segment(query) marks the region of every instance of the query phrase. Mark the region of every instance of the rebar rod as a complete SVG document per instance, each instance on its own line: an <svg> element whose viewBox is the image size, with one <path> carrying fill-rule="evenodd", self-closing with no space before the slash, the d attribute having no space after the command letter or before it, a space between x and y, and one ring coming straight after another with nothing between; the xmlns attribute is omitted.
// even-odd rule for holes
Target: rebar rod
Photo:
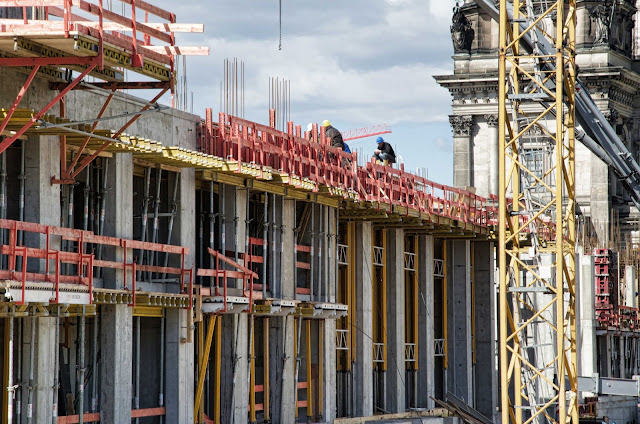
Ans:
<svg viewBox="0 0 640 424"><path fill-rule="evenodd" d="M238 253L239 239L238 235L239 227L238 202L238 190L237 186L234 186L234 216L233 220L234 224L234 257L236 264L238 261Z"/></svg>
<svg viewBox="0 0 640 424"><path fill-rule="evenodd" d="M277 239L276 228L276 195L272 194L272 222L271 226L272 230L272 239L271 260L272 266L271 271L272 277L271 281L272 289L271 289L273 297L277 297L279 293L279 288L276 282L276 267L277 263L276 248Z"/></svg>
<svg viewBox="0 0 640 424"><path fill-rule="evenodd" d="M312 204L311 211L311 227L310 232L311 238L310 253L311 251L310 262L310 301L314 300L314 268L315 256L314 258L315 250L315 204Z"/></svg>
<svg viewBox="0 0 640 424"><path fill-rule="evenodd" d="M25 185L26 181L25 164L25 141L21 139L20 150L20 173L18 177L19 179L19 221L24 221L25 211ZM24 232L20 231L18 234L18 244L23 245Z"/></svg>
<svg viewBox="0 0 640 424"><path fill-rule="evenodd" d="M140 395L140 318L138 315L135 319L136 326L135 333L135 349L136 353L135 360L135 390L134 405L134 409L139 409L140 405L139 399ZM138 424L140 419L136 417L135 422Z"/></svg>
<svg viewBox="0 0 640 424"><path fill-rule="evenodd" d="M158 167L156 171L156 191L154 200L154 204L153 225L151 239L152 243L156 243L158 238L159 222L159 217L158 217L161 200L160 198L161 192L162 172L162 168ZM155 264L155 255L158 254L154 251L148 251L148 258L147 263L152 266ZM152 278L152 273L148 272L147 278L150 283Z"/></svg>
<svg viewBox="0 0 640 424"><path fill-rule="evenodd" d="M285 197L281 195L280 223L280 232L279 255L279 274L280 278L279 279L280 283L279 288L279 293L280 297L283 297L282 282L282 272L284 249L284 233L285 229L284 220L284 209ZM295 267L295 261L294 264Z"/></svg>
<svg viewBox="0 0 640 424"><path fill-rule="evenodd" d="M268 194L266 191L264 194L263 217L263 247L262 252L263 252L262 275L262 291L263 299L267 299L267 271L268 249L268 224L269 226L268 217Z"/></svg>
<svg viewBox="0 0 640 424"><path fill-rule="evenodd" d="M14 345L14 319L13 315L7 316L8 324L8 346L6 346L7 352L7 358L5 358L5 364L7 368L6 372L8 377L5 395L8 396L7 403L8 407L7 416L7 423L12 424L13 420L12 401L14 392L13 383L13 367Z"/></svg>
<svg viewBox="0 0 640 424"><path fill-rule="evenodd" d="M82 314L79 318L78 334L79 342L79 347L78 345L79 352L78 375L78 406L77 410L79 415L79 424L84 424L84 401L85 355L85 310L86 306L82 304Z"/></svg>
<svg viewBox="0 0 640 424"><path fill-rule="evenodd" d="M97 412L98 402L97 384L98 378L98 369L97 365L98 349L98 328L99 330L98 322L99 316L97 312L93 319L92 340L92 391L91 408L92 412Z"/></svg>
<svg viewBox="0 0 640 424"><path fill-rule="evenodd" d="M29 377L27 389L28 389L27 410L27 424L31 424L33 419L33 397L35 385L34 376L35 348L36 317L35 313L31 318L30 328L31 326L30 340L29 363Z"/></svg>
<svg viewBox="0 0 640 424"><path fill-rule="evenodd" d="M167 232L167 239L166 244L171 244L172 234L174 226L175 218L177 214L177 195L180 179L180 173L175 173L173 192L172 198L171 209L171 214L169 220ZM164 262L163 266L166 268L168 265L169 258L169 254L167 251L164 256ZM162 273L162 280L165 280L166 276L166 273Z"/></svg>
<svg viewBox="0 0 640 424"><path fill-rule="evenodd" d="M162 314L160 325L160 358L159 365L160 363L159 392L159 407L163 408L164 404L164 373L165 337L165 310L163 307ZM159 423L162 424L163 422L164 416L160 416Z"/></svg>
<svg viewBox="0 0 640 424"><path fill-rule="evenodd" d="M101 188L99 193L100 201L99 221L98 228L98 235L102 236L104 233L105 218L106 202L107 180L108 174L108 158L103 158L102 161L103 171ZM97 250L97 258L102 260L103 249L103 245L98 243ZM98 273L98 277L102 277L102 267L97 268Z"/></svg>
<svg viewBox="0 0 640 424"><path fill-rule="evenodd" d="M143 196L143 206L141 226L141 241L146 241L146 233L148 216L149 196L150 181L151 171L151 167L147 167L145 171L144 193ZM140 250L138 252L138 257L141 264L142 262L144 251ZM136 279L140 280L139 279L140 275L140 271L136 271Z"/></svg>
<svg viewBox="0 0 640 424"><path fill-rule="evenodd" d="M53 368L54 377L52 389L52 403L53 407L52 420L52 424L58 424L58 402L59 378L59 340L60 336L59 332L60 322L60 314L58 309L55 321L54 352L54 370Z"/></svg>

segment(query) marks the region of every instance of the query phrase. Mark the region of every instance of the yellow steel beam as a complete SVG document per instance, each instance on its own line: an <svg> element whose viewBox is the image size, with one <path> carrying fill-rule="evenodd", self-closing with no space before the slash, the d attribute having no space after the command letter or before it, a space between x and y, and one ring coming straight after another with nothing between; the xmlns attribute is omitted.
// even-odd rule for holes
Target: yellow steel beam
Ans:
<svg viewBox="0 0 640 424"><path fill-rule="evenodd" d="M204 350L200 359L199 372L196 390L194 409L194 422L197 422L202 401L204 385L204 381L210 350L212 340L216 322L216 316L210 315L208 322L209 326L207 330L206 340L204 343ZM203 320L200 326L204 324ZM219 349L217 345L215 349Z"/></svg>

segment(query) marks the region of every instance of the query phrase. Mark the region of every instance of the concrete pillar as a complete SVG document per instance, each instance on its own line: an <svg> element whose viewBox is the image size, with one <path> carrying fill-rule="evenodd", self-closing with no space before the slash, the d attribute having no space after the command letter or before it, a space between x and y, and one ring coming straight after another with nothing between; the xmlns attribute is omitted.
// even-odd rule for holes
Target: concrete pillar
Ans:
<svg viewBox="0 0 640 424"><path fill-rule="evenodd" d="M435 407L434 402L431 398L435 396L434 359L434 274L434 243L433 236L419 236L419 243L417 256L419 293L418 306L418 374L419 388L417 394L417 407L431 409Z"/></svg>
<svg viewBox="0 0 640 424"><path fill-rule="evenodd" d="M248 370L247 366L248 354L248 314L233 314L231 315L223 315L222 319L223 333L221 386L228 389L222 391L221 414L221 422L233 422L237 424L246 423L248 419L247 408L249 400Z"/></svg>
<svg viewBox="0 0 640 424"><path fill-rule="evenodd" d="M488 190L490 194L498 195L498 183L499 179L498 162L499 153L498 151L499 147L498 138L498 116L494 114L483 115L487 123L489 132L488 136L489 142L487 148L489 151L489 172L487 173L488 183Z"/></svg>
<svg viewBox="0 0 640 424"><path fill-rule="evenodd" d="M327 224L328 244L327 248L328 252L327 257L328 257L327 276L327 294L326 301L334 303L336 300L337 276L337 209L326 206L327 216Z"/></svg>
<svg viewBox="0 0 640 424"><path fill-rule="evenodd" d="M354 376L354 416L373 416L373 365L372 324L372 257L372 225L368 222L356 223L355 245L356 287L356 309L355 314L356 342L355 355L356 359L353 370Z"/></svg>
<svg viewBox="0 0 640 424"><path fill-rule="evenodd" d="M21 422L26 422L29 412L28 397L30 381L29 376L29 366L31 343L31 324L35 320L34 366L33 373L33 405L31 409L34 424L47 424L51 423L53 411L54 357L55 345L55 318L49 317L28 317L23 319L23 338L21 354L22 358L22 380L25 384L24 388L18 388L22 393Z"/></svg>
<svg viewBox="0 0 640 424"><path fill-rule="evenodd" d="M107 181L105 216L105 224L104 235L118 237L129 239L133 239L133 154L118 153L109 159ZM105 288L116 289L122 289L124 281L124 272L121 270L103 269L103 283ZM105 259L121 262L124 256L124 249L120 248L105 247L104 251ZM130 249L127 253L127 262L130 263L134 260ZM131 274L127 276L129 286L131 283Z"/></svg>
<svg viewBox="0 0 640 424"><path fill-rule="evenodd" d="M494 420L498 401L497 395L498 391L498 379L496 367L495 322L494 269L494 246L492 242L474 242L473 257L474 274L472 280L474 297L475 339L474 387L475 401L475 408L487 417Z"/></svg>
<svg viewBox="0 0 640 424"><path fill-rule="evenodd" d="M405 383L406 378L405 357L405 286L404 255L404 231L400 229L387 230L386 256L387 296L387 346L388 352L387 359L386 398L385 402L386 410L392 413L405 411L406 388Z"/></svg>
<svg viewBox="0 0 640 424"><path fill-rule="evenodd" d="M130 422L131 418L132 394L132 349L133 331L132 308L124 304L104 305L100 307L102 328L100 333L101 357L101 387L100 400L101 422ZM173 381L168 377L166 381Z"/></svg>
<svg viewBox="0 0 640 424"><path fill-rule="evenodd" d="M323 422L332 422L336 417L336 392L337 388L336 383L336 324L335 320L330 319L319 321L320 329L324 341L321 353L323 356L323 370L321 378L323 379L323 404L320 406L322 414Z"/></svg>
<svg viewBox="0 0 640 424"><path fill-rule="evenodd" d="M47 225L58 226L62 224L61 220L60 185L51 183L51 179L54 175L59 177L60 167L59 138L51 136L29 136L25 146L25 213L24 217L25 221ZM46 236L27 232L24 237L24 245L46 247ZM35 272L45 272L45 261L32 259L28 263L28 270ZM56 248L52 244L50 248Z"/></svg>
<svg viewBox="0 0 640 424"><path fill-rule="evenodd" d="M293 245L295 244L294 231L296 226L295 217L295 200L289 199L284 199L283 208L283 213L284 222L282 222L283 233L282 233L284 249L292 249L289 251L282 252L281 271L279 278L280 282L280 289L279 293L280 297L287 299L295 299L296 284L294 280L295 265L296 261L294 257ZM277 217L281 216L277 212Z"/></svg>
<svg viewBox="0 0 640 424"><path fill-rule="evenodd" d="M294 317L289 315L284 317L274 317L270 319L270 345L269 349L270 357L270 399L271 423L279 422L286 423L295 421L295 361L294 348L295 344L294 331ZM291 280L285 284L292 284Z"/></svg>
<svg viewBox="0 0 640 424"><path fill-rule="evenodd" d="M578 338L578 348L580 360L578 364L578 375L583 376L592 376L596 373L598 373L596 347L597 349L596 336L594 293L595 286L594 275L594 257L591 255L584 255L581 248L579 248L577 259L579 266L578 278L577 278L579 290L576 292L579 319Z"/></svg>
<svg viewBox="0 0 640 424"><path fill-rule="evenodd" d="M636 270L635 266L631 265L625 265L625 297L624 302L625 306L636 308L638 307L638 300L637 291L638 291L636 279Z"/></svg>
<svg viewBox="0 0 640 424"><path fill-rule="evenodd" d="M608 178L611 174L606 164L599 160L590 160L591 165L590 198L590 205L591 221L596 231L599 240L605 242L609 240L609 213L610 209L609 182L610 178Z"/></svg>
<svg viewBox="0 0 640 424"><path fill-rule="evenodd" d="M447 242L448 254L447 304L448 310L448 347L449 367L447 371L447 390L463 400L473 407L473 389L471 338L471 321L470 270L470 242L465 240L452 240Z"/></svg>
<svg viewBox="0 0 640 424"><path fill-rule="evenodd" d="M194 343L186 343L188 328L188 310L172 308L166 310L165 326L165 345L166 349L165 358L165 383L164 400L166 407L166 423L172 422L189 423L193 422L194 384L195 367L194 362Z"/></svg>
<svg viewBox="0 0 640 424"><path fill-rule="evenodd" d="M195 196L196 192L195 181L195 169L191 168L181 168L180 177L178 205L178 211L176 216L177 232L177 239L175 243L181 246L189 248L190 252L185 259L185 268L192 268L195 266L196 248L196 227ZM243 218L239 221L242 225L243 237L244 235L244 215L239 215ZM171 183L170 187L174 186ZM246 210L246 207L242 210Z"/></svg>
<svg viewBox="0 0 640 424"><path fill-rule="evenodd" d="M245 251L246 237L246 223L247 211L246 207L247 199L247 190L242 188L229 185L223 185L225 200L225 206L224 215L225 223L224 227L225 247L226 253L228 257L234 260L236 256L234 252L237 250L238 254L238 263L242 264L243 262L240 258ZM193 233L195 238L195 222L192 218L194 213L190 215L184 215L186 220L193 221L194 229ZM241 288L242 280L236 280L236 288Z"/></svg>
<svg viewBox="0 0 640 424"><path fill-rule="evenodd" d="M472 133L474 122L473 116L469 115L449 115L449 121L452 126L454 138L453 142L454 146L453 151L454 165L453 163L454 175L454 186L462 188L473 185L473 170L472 166L473 162Z"/></svg>

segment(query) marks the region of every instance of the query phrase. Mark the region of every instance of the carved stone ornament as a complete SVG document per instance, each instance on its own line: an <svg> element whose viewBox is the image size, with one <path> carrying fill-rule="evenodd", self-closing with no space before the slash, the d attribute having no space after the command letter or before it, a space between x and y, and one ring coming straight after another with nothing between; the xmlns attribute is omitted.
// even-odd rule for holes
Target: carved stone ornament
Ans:
<svg viewBox="0 0 640 424"><path fill-rule="evenodd" d="M498 125L498 116L494 114L487 114L489 115L484 115L484 117L489 127L494 127Z"/></svg>
<svg viewBox="0 0 640 424"><path fill-rule="evenodd" d="M465 136L467 137L471 135L471 130L473 126L473 116L449 115L449 121L453 129L454 136Z"/></svg>
<svg viewBox="0 0 640 424"><path fill-rule="evenodd" d="M611 6L606 4L600 4L590 11L590 15L594 33L594 44L608 44L609 40L609 36L611 16Z"/></svg>
<svg viewBox="0 0 640 424"><path fill-rule="evenodd" d="M474 31L471 23L461 11L459 6L457 3L453 10L452 24L450 28L453 45L455 52L470 52L472 42L474 38Z"/></svg>

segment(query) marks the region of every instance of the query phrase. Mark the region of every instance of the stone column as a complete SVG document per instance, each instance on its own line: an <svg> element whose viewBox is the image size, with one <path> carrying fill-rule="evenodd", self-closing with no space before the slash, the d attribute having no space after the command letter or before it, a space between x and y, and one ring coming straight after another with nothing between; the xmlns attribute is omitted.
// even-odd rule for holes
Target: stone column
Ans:
<svg viewBox="0 0 640 424"><path fill-rule="evenodd" d="M417 393L417 407L431 409L435 406L431 398L435 397L434 354L434 271L434 244L433 236L420 236L417 256L419 293L418 306L418 373L419 389Z"/></svg>
<svg viewBox="0 0 640 424"><path fill-rule="evenodd" d="M387 284L387 346L388 352L387 359L386 398L385 402L386 410L392 413L405 411L406 388L405 383L406 378L405 357L405 282L404 259L404 231L400 229L387 230L386 266Z"/></svg>
<svg viewBox="0 0 640 424"><path fill-rule="evenodd" d="M499 169L499 165L498 161L499 155L499 145L498 138L499 134L498 127L498 116L494 114L484 115L488 128L488 135L489 143L487 146L489 153L489 172L487 173L488 183L488 190L490 194L498 195Z"/></svg>
<svg viewBox="0 0 640 424"><path fill-rule="evenodd" d="M638 307L637 294L638 289L636 279L636 270L635 266L629 265L625 265L625 297L624 302L625 306L636 308Z"/></svg>
<svg viewBox="0 0 640 424"><path fill-rule="evenodd" d="M454 186L461 188L472 186L474 182L473 173L473 156L472 133L474 122L473 116L469 115L449 115L449 121L453 129L453 150Z"/></svg>
<svg viewBox="0 0 640 424"><path fill-rule="evenodd" d="M122 423L131 421L132 397L132 365L133 331L132 308L125 304L100 306L102 328L100 332L102 350L101 355L101 387L100 400L101 422ZM166 409L168 422L173 422L169 417L170 407ZM168 360L176 368L179 363ZM175 381L168 374L167 382ZM171 389L171 384L167 384L167 388ZM172 392L167 389L167 396ZM169 354L166 358L172 358ZM171 395L165 398L170 399Z"/></svg>
<svg viewBox="0 0 640 424"><path fill-rule="evenodd" d="M117 153L108 162L107 189L106 193L105 222L104 234L108 236L133 239L133 156L129 153ZM124 282L124 274L123 270L103 269L103 284L105 288L116 289L122 289ZM124 257L124 249L105 246L104 250L106 259L122 262ZM133 262L132 253L130 249L127 253L127 263ZM132 284L130 273L127 277L128 285Z"/></svg>
<svg viewBox="0 0 640 424"><path fill-rule="evenodd" d="M448 254L448 266L447 290L448 296L447 300L448 314L448 346L449 368L447 372L447 389L473 407L473 386L471 347L471 330L470 261L470 242L465 240L452 240L447 242Z"/></svg>
<svg viewBox="0 0 640 424"><path fill-rule="evenodd" d="M355 246L356 286L356 309L355 314L356 336L355 361L353 370L354 376L354 416L373 416L373 373L372 316L372 279L371 275L372 269L372 224L368 222L356 223Z"/></svg>
<svg viewBox="0 0 640 424"><path fill-rule="evenodd" d="M592 376L598 372L597 366L596 341L596 325L595 320L594 297L595 282L594 279L594 257L591 255L583 255L582 248L578 247L577 262L579 264L578 283L579 290L576 291L579 320L578 341L577 339L580 360L578 364L578 375L583 376Z"/></svg>
<svg viewBox="0 0 640 424"><path fill-rule="evenodd" d="M498 379L496 367L495 324L494 268L494 246L492 242L475 242L473 252L474 275L472 280L474 296L475 333L475 351L474 380L475 408L488 418L493 419L498 401Z"/></svg>

